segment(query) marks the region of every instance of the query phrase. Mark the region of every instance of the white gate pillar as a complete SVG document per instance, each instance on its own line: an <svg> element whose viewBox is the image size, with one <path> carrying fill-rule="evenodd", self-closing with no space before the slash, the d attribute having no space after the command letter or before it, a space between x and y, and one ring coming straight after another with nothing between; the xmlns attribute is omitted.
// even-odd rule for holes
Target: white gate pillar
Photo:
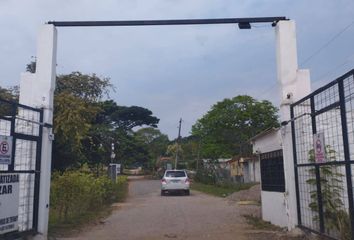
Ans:
<svg viewBox="0 0 354 240"><path fill-rule="evenodd" d="M298 67L296 37L296 27L294 21L279 21L275 29L276 35L276 49L277 71L277 77L280 88L281 103L280 108L280 118L281 122L286 122L290 120L290 104L306 96L311 93L310 82L310 75L309 70L299 70ZM291 124L290 121L288 125L282 126L281 131L284 164L284 168L286 191L284 195L284 202L286 206L288 219L287 225L289 230L293 229L298 224L297 217L296 191L295 186L294 164L292 140Z"/></svg>
<svg viewBox="0 0 354 240"><path fill-rule="evenodd" d="M56 75L56 60L57 38L57 33L56 28L52 25L46 24L40 28L37 43L36 68L36 73L32 74L28 73L22 74L20 88L20 103L34 107L44 109L43 116L43 122L46 124L53 125L53 105L55 85ZM36 239L47 239L49 211L49 201L51 172L52 150L52 138L53 140L52 128L43 127L41 158L41 165L39 193L38 225L37 230L40 235L36 235Z"/></svg>

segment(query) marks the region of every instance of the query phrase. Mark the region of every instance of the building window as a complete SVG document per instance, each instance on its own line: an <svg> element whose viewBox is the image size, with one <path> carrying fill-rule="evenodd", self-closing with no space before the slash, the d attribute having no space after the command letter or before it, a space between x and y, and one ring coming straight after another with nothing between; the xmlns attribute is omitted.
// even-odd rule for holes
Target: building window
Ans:
<svg viewBox="0 0 354 240"><path fill-rule="evenodd" d="M284 171L283 158L283 154L282 150L278 150L276 151L260 154L261 172L261 181L262 189L263 191L280 192L285 192L285 184Z"/></svg>

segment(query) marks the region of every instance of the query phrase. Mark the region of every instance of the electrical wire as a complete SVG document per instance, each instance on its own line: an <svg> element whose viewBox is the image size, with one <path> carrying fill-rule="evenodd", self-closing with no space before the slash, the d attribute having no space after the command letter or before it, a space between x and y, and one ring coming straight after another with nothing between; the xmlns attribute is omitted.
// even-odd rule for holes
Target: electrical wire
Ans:
<svg viewBox="0 0 354 240"><path fill-rule="evenodd" d="M354 53L352 54L346 58L346 60L340 64L336 65L335 67L328 71L324 74L317 78L316 80L312 81L312 83L314 83L322 80L326 77L334 72L341 67L349 63L354 60L354 59L351 59L354 57Z"/></svg>
<svg viewBox="0 0 354 240"><path fill-rule="evenodd" d="M352 26L353 26L354 22L353 20L352 22L341 30L334 36L328 41L312 54L307 58L300 64L301 66L308 62L314 57L317 55L328 46L334 41L342 34L346 31Z"/></svg>
<svg viewBox="0 0 354 240"><path fill-rule="evenodd" d="M317 55L321 52L327 47L340 36L351 27L354 25L354 21L351 22L351 23L346 26L336 34L323 45L317 50L303 61L300 63L300 67L301 66L308 62ZM345 65L349 62L350 62L349 59L354 56L354 54L347 58L345 62L340 64L334 68L323 75L319 78L314 81L311 82L313 83L317 82L319 81L333 72L337 69ZM270 88L267 89L259 94L259 97L263 96L269 92L274 88L276 87L277 83L273 83Z"/></svg>
<svg viewBox="0 0 354 240"><path fill-rule="evenodd" d="M269 92L276 87L278 83L276 82L277 83L273 83L270 87L263 91L258 95L258 98L260 98L267 94Z"/></svg>

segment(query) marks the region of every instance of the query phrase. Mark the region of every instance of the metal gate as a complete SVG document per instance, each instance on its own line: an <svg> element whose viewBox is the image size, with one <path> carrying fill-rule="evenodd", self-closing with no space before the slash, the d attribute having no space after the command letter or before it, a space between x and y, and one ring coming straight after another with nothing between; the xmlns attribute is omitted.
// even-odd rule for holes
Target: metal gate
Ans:
<svg viewBox="0 0 354 240"><path fill-rule="evenodd" d="M298 222L300 227L337 239L354 239L353 231L354 227L353 196L353 179L352 172L354 168L354 69L295 103L291 107L292 130L297 200ZM321 145L314 145L314 135L322 137L324 158L322 162L318 155L321 150Z"/></svg>
<svg viewBox="0 0 354 240"><path fill-rule="evenodd" d="M2 236L0 232L0 238L12 238L16 235L21 235L30 232L35 232L37 228L38 216L40 164L41 154L42 134L43 110L34 108L19 104L15 102L0 99L0 135L5 136L12 136L12 150L11 165L0 164L0 175L12 173L19 176L19 202L12 203L18 205L18 228L14 231L7 233Z"/></svg>

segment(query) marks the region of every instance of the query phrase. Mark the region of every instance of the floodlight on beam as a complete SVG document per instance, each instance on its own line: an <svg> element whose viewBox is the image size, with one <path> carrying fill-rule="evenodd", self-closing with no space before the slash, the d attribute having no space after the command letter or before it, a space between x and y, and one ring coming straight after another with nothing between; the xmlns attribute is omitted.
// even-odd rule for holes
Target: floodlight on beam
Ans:
<svg viewBox="0 0 354 240"><path fill-rule="evenodd" d="M239 30L240 29L251 29L251 24L248 22L242 22L238 23Z"/></svg>

